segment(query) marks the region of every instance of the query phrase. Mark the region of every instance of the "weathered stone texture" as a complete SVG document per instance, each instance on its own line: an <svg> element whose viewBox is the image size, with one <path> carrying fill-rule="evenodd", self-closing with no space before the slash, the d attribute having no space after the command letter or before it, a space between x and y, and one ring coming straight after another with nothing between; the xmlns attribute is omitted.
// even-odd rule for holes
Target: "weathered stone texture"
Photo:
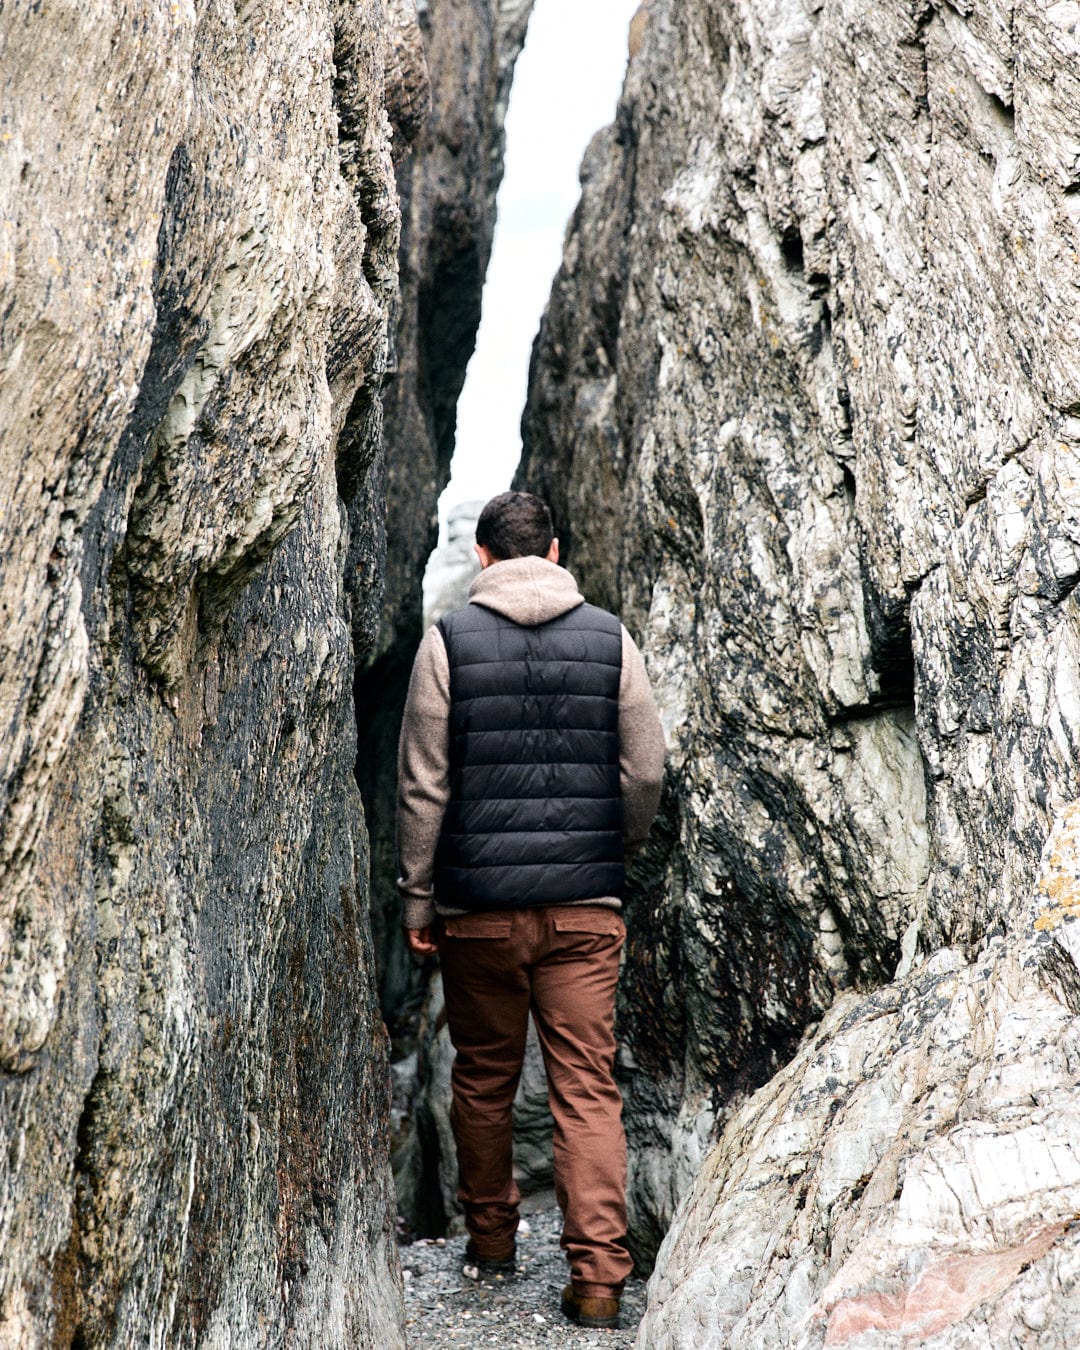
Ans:
<svg viewBox="0 0 1080 1350"><path fill-rule="evenodd" d="M935 951L976 945L992 932L1018 943L1038 857L1055 813L1078 796L1080 614L1073 589L1080 572L1080 219L1077 212L1077 8L1020 5L962 12L944 5L754 4L652 0L614 126L596 137L583 164L583 192L534 357L520 481L553 501L569 564L592 599L619 607L644 646L670 736L670 773L660 822L637 870L621 1011L635 1249L647 1261L724 1117L794 1052L802 1033L845 988L871 989Z"/></svg>
<svg viewBox="0 0 1080 1350"><path fill-rule="evenodd" d="M840 997L789 1065L734 1115L680 1210L660 1253L637 1343L644 1350L707 1347L935 1346L954 1347L1020 1345L1064 1350L1073 1344L1080 1307L1080 1117L1077 1077L1080 1066L1080 924L1080 803L1062 815L1046 847L1040 880L1009 935L994 937L972 961L958 947L940 949L915 973L864 998L851 992Z"/></svg>
<svg viewBox="0 0 1080 1350"><path fill-rule="evenodd" d="M7 4L0 16L0 427L0 982L0 1170L0 1343L7 1345L402 1345L401 1312L388 1167L386 1058L367 923L367 839L354 780L353 657L344 599L345 495L360 493L378 438L377 400L385 369L399 227L390 138L415 132L426 80L413 11L405 0L294 4ZM352 531L373 538L376 519L353 514Z"/></svg>

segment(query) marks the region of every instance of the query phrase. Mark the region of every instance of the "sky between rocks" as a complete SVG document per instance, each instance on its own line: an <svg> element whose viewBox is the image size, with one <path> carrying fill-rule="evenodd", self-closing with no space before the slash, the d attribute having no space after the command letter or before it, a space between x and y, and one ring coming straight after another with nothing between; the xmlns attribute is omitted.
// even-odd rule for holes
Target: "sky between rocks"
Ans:
<svg viewBox="0 0 1080 1350"><path fill-rule="evenodd" d="M516 69L506 123L505 175L498 197L498 214L477 342L458 409L457 438L450 482L439 503L443 535L448 510L459 502L487 498L508 487L520 453L519 423L525 400L530 350L561 257L564 229L579 197L578 167L591 135L612 120L626 65L628 24L640 0L536 0L525 45Z"/></svg>

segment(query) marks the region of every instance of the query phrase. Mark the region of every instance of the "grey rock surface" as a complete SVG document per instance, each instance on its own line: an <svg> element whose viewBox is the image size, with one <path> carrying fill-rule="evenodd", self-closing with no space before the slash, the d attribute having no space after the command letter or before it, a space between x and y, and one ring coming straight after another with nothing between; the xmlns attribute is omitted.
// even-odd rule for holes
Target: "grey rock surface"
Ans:
<svg viewBox="0 0 1080 1350"><path fill-rule="evenodd" d="M426 81L413 9L408 3L181 4L12 3L0 15L0 428L0 1343L5 1346L402 1345L402 1309L387 1151L387 1044L379 1013L368 921L367 839L354 778L353 663L343 574L348 538L373 540L378 526L365 474L378 442L378 420L360 415L384 383L400 227L390 144L414 131ZM377 608L383 575L375 568L352 591ZM340 494L369 502L347 521Z"/></svg>
<svg viewBox="0 0 1080 1350"><path fill-rule="evenodd" d="M469 586L481 568L475 550L476 524L484 504L481 500L458 503L447 514L446 540L430 555L423 579L423 625L425 629L445 614L467 602Z"/></svg>
<svg viewBox="0 0 1080 1350"><path fill-rule="evenodd" d="M632 1162L632 1238L641 1261L651 1261L678 1202L730 1115L795 1052L804 1031L846 990L869 992L945 948L972 954L990 933L1020 952L1033 877L1054 816L1078 796L1080 611L1077 607L1080 429L1077 29L1074 9L1014 5L964 12L941 4L718 6L706 0L652 0L635 23L635 53L615 123L592 142L582 169L583 192L535 352L519 480L552 501L567 561L591 600L618 608L644 647L670 737L669 775L660 821L636 872L619 1021ZM1047 1305L1049 1345L1070 1309L1053 1296ZM962 1049L978 1074L990 1047L976 1036Z"/></svg>
<svg viewBox="0 0 1080 1350"><path fill-rule="evenodd" d="M1080 939L1080 803L1063 814L1048 842L1039 880L1010 937L997 936L973 959L956 946L940 949L917 971L866 996L842 994L788 1066L735 1113L681 1207L658 1258L637 1343L641 1350L689 1350L693 1347L935 1346L1073 1346L1080 1313Z"/></svg>

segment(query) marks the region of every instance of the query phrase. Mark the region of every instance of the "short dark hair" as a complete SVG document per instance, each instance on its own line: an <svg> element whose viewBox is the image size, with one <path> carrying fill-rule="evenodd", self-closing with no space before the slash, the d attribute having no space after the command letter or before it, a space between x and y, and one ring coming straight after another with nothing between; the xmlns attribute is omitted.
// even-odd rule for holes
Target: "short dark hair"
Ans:
<svg viewBox="0 0 1080 1350"><path fill-rule="evenodd" d="M487 549L497 561L534 555L544 557L547 553L555 536L550 509L541 498L527 492L509 491L500 494L488 501L478 518L476 530L476 542Z"/></svg>

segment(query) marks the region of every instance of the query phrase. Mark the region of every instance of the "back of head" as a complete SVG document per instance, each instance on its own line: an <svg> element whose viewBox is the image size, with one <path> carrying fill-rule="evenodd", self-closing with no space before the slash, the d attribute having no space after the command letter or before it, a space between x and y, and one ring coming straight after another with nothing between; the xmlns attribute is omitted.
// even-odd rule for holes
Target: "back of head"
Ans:
<svg viewBox="0 0 1080 1350"><path fill-rule="evenodd" d="M484 507L477 522L476 543L488 550L492 557L503 561L513 558L531 556L545 557L550 549L554 535L551 513L546 503L532 493L509 491L493 497Z"/></svg>

